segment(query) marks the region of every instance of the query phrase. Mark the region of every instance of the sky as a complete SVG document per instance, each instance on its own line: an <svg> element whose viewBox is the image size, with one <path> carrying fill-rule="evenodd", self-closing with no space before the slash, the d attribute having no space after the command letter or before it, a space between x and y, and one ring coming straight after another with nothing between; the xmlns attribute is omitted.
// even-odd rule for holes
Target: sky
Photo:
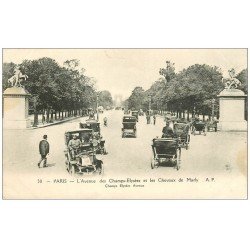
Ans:
<svg viewBox="0 0 250 250"><path fill-rule="evenodd" d="M54 59L62 66L63 62L70 59L76 59L80 60L80 66L86 70L86 76L93 77L97 80L96 87L99 90L109 90L112 95L122 95L124 99L128 97L136 86L141 86L146 90L158 79L160 78L159 69L165 67L167 59L175 63L176 73L194 64L206 64L220 67L224 77L228 77L228 70L234 68L238 74L242 69L247 68L247 49L3 49L3 62L13 62L18 64L26 59L31 60L43 57L49 57Z"/></svg>

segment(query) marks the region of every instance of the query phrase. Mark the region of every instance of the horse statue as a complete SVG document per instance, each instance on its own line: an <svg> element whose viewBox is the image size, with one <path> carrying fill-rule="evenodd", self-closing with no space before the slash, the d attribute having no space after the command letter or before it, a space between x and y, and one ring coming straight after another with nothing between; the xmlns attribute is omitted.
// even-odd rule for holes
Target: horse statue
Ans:
<svg viewBox="0 0 250 250"><path fill-rule="evenodd" d="M243 84L236 78L235 77L235 71L232 67L232 69L228 71L229 73L230 78L223 79L225 85L225 89L237 89L239 85L240 86Z"/></svg>
<svg viewBox="0 0 250 250"><path fill-rule="evenodd" d="M8 79L8 83L10 83L12 87L23 87L21 83L21 82L26 81L28 77L27 75L22 73L20 68L18 65L14 70L14 75L10 78Z"/></svg>

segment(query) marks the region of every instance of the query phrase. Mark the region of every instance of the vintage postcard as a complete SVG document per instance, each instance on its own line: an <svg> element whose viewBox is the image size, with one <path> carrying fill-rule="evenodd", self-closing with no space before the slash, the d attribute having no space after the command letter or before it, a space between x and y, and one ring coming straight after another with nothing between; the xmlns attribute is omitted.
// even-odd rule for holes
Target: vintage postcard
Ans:
<svg viewBox="0 0 250 250"><path fill-rule="evenodd" d="M2 80L3 167L3 199L247 199L247 125L248 115L247 96L248 92L247 59L247 49L169 49L3 49Z"/></svg>

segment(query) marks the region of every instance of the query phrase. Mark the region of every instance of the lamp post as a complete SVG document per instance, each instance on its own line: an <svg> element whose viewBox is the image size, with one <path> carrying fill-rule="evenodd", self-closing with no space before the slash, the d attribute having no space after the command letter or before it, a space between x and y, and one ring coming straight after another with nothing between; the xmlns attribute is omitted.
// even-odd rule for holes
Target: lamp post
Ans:
<svg viewBox="0 0 250 250"><path fill-rule="evenodd" d="M97 93L96 105L97 113L97 119L99 122L99 112L98 108L99 104L98 105L99 98L99 94Z"/></svg>

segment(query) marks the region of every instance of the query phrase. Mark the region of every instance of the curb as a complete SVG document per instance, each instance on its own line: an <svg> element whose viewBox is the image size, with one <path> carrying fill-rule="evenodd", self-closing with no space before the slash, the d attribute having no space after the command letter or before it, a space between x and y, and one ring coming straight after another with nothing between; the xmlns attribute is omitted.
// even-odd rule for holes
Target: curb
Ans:
<svg viewBox="0 0 250 250"><path fill-rule="evenodd" d="M86 118L83 116L84 117L80 116L78 116L68 119L63 120L52 123L47 124L40 126L38 125L37 127L33 127L27 128L30 130L34 129L38 129L47 127L56 125L61 124L75 119L82 118Z"/></svg>

